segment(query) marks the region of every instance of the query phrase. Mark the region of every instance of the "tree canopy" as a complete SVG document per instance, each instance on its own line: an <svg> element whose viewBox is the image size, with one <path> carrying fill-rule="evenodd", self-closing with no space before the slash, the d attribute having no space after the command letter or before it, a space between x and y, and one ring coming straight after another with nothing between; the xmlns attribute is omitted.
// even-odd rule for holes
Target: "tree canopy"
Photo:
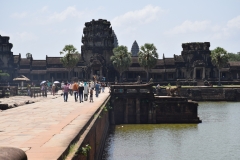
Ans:
<svg viewBox="0 0 240 160"><path fill-rule="evenodd" d="M122 77L122 73L128 69L132 62L131 59L132 61L131 56L131 54L128 50L126 46L120 45L122 46L119 46L113 49L113 51L114 55L110 57L110 59L115 69L119 72L120 76L121 79Z"/></svg>
<svg viewBox="0 0 240 160"><path fill-rule="evenodd" d="M236 53L238 54L232 53L228 53L229 57L229 61L240 61L240 52Z"/></svg>
<svg viewBox="0 0 240 160"><path fill-rule="evenodd" d="M147 82L149 79L149 70L153 68L157 64L158 56L157 50L155 46L153 45L155 44L145 43L144 45L140 47L140 50L138 54L138 61L141 67L142 66L144 68L147 73Z"/></svg>
<svg viewBox="0 0 240 160"><path fill-rule="evenodd" d="M218 85L220 85L220 69L225 66L228 62L229 58L229 56L227 52L224 48L219 47L215 48L215 49L211 51L211 58L213 65L214 65L218 68L219 72L219 80Z"/></svg>
<svg viewBox="0 0 240 160"><path fill-rule="evenodd" d="M77 64L79 60L79 53L76 48L72 45L65 45L65 46L61 52L60 50L60 54L65 54L63 58L60 59L60 60L63 64L63 65L69 72L69 79L70 77L70 72Z"/></svg>

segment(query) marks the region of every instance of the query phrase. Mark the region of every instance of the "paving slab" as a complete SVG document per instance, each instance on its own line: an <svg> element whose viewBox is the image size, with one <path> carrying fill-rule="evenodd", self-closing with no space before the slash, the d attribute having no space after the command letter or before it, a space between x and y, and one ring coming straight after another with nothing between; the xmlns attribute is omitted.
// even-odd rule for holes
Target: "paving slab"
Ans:
<svg viewBox="0 0 240 160"><path fill-rule="evenodd" d="M107 87L104 93L99 94L98 98L94 96L93 101L95 102L84 101L83 103L75 102L74 96L69 95L68 102L64 102L63 96L51 96L51 95L46 98L42 97L37 102L29 104L6 110L2 110L0 113L0 146L16 147L22 149L27 155L29 160L45 160L58 159L61 154L65 151L71 142L77 135L96 111L101 105L109 96L109 91ZM11 102L15 102L12 98ZM15 98L18 100L20 98Z"/></svg>

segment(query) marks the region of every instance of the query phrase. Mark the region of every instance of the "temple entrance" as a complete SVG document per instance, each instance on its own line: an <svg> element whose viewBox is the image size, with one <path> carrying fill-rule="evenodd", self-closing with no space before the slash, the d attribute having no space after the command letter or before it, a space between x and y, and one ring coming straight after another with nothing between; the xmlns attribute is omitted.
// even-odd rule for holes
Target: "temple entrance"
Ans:
<svg viewBox="0 0 240 160"><path fill-rule="evenodd" d="M197 69L196 72L196 79L202 79L201 69Z"/></svg>
<svg viewBox="0 0 240 160"><path fill-rule="evenodd" d="M98 70L94 70L94 75L98 75L99 76L100 75L100 71Z"/></svg>

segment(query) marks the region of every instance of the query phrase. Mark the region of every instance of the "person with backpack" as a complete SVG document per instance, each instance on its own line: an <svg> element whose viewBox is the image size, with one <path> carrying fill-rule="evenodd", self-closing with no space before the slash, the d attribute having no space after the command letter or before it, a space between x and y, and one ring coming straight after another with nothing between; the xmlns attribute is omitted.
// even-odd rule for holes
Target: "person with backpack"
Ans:
<svg viewBox="0 0 240 160"><path fill-rule="evenodd" d="M78 98L78 90L79 86L77 82L74 82L73 87L72 85L73 94L74 92L75 102L77 102Z"/></svg>
<svg viewBox="0 0 240 160"><path fill-rule="evenodd" d="M80 104L82 101L83 103L83 94L84 88L82 83L80 83L80 85L78 89L79 95Z"/></svg>

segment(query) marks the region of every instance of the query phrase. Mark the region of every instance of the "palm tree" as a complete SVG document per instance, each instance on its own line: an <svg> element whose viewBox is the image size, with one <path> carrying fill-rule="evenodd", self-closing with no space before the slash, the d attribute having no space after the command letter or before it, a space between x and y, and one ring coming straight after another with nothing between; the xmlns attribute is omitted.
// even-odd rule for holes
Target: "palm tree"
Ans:
<svg viewBox="0 0 240 160"><path fill-rule="evenodd" d="M65 56L59 60L63 63L63 65L68 71L68 80L70 77L70 72L74 67L75 69L75 67L79 60L79 53L76 48L72 45L65 45L65 46L61 52L60 50L60 55L63 54L65 54Z"/></svg>
<svg viewBox="0 0 240 160"><path fill-rule="evenodd" d="M122 73L128 69L132 62L131 59L132 61L131 56L131 54L128 50L126 46L121 45L121 46L114 48L113 51L114 55L110 57L110 61L111 60L114 67L119 73L120 75L120 82L122 79Z"/></svg>
<svg viewBox="0 0 240 160"><path fill-rule="evenodd" d="M219 47L215 48L215 49L211 51L211 60L213 64L214 65L218 68L219 74L218 86L220 86L220 69L225 66L228 62L229 56L226 50L220 47Z"/></svg>
<svg viewBox="0 0 240 160"><path fill-rule="evenodd" d="M30 53L26 53L26 58L28 58L28 59L32 57L32 54Z"/></svg>
<svg viewBox="0 0 240 160"><path fill-rule="evenodd" d="M156 47L153 45L155 44L145 43L143 47L142 45L138 54L138 61L141 67L142 66L144 68L147 73L147 82L149 79L149 70L154 67L155 67L156 63L157 63L158 55Z"/></svg>

